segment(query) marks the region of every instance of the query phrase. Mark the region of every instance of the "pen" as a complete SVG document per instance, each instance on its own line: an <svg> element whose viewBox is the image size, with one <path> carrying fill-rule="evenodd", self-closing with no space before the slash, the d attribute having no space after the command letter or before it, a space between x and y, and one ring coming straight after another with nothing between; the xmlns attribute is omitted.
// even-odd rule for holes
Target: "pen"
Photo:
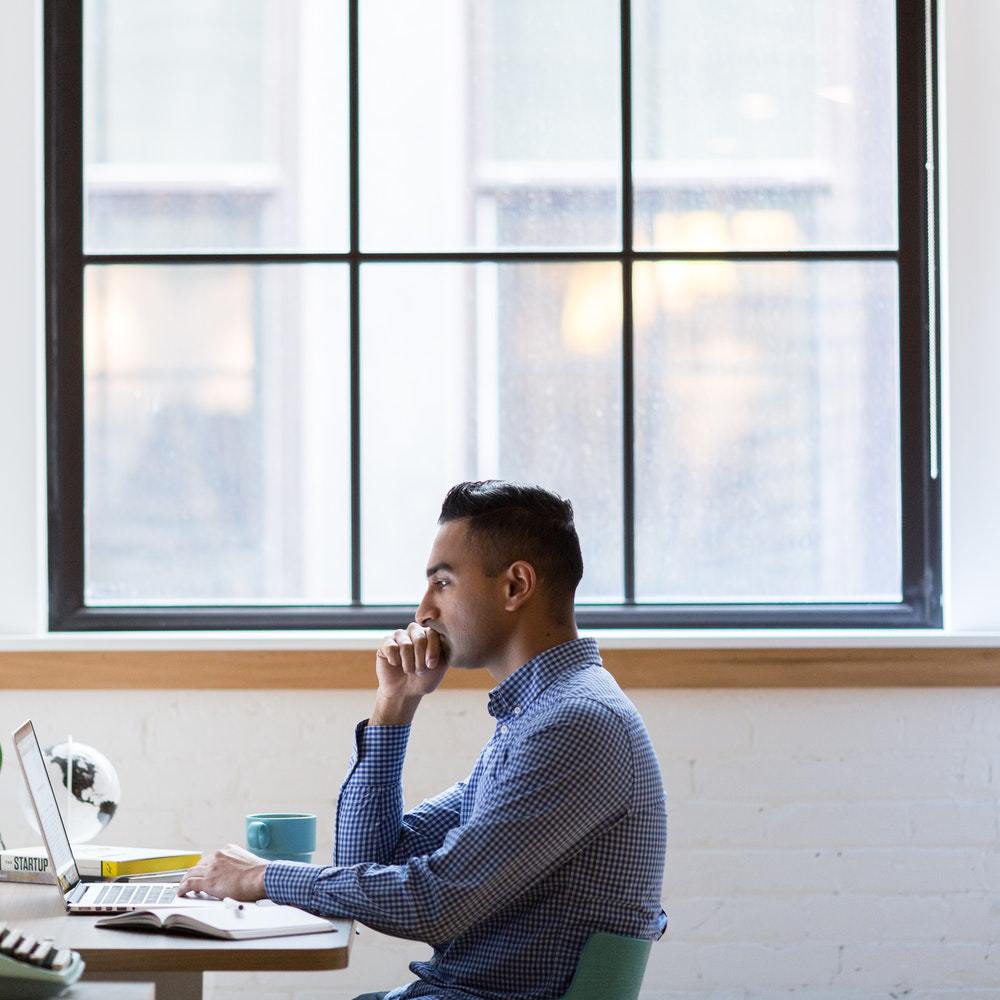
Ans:
<svg viewBox="0 0 1000 1000"><path fill-rule="evenodd" d="M226 909L230 909L235 911L237 916L243 917L244 908L245 908L243 903L229 897L223 898L223 904Z"/></svg>

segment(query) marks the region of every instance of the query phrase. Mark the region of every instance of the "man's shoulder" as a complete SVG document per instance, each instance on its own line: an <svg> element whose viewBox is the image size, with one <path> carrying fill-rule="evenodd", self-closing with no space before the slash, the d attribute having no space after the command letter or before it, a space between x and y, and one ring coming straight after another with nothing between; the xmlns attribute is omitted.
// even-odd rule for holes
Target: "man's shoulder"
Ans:
<svg viewBox="0 0 1000 1000"><path fill-rule="evenodd" d="M548 722L570 722L595 728L632 728L636 723L643 724L636 708L620 688L611 674L597 663L584 669L571 672L561 677L546 690L539 706L540 712Z"/></svg>

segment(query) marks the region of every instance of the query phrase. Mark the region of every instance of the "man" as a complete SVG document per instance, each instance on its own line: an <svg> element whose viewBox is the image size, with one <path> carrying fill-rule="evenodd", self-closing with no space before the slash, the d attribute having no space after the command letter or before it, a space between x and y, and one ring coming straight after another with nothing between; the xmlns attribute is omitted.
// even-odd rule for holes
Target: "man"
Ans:
<svg viewBox="0 0 1000 1000"><path fill-rule="evenodd" d="M488 481L459 484L445 498L427 569L428 586L413 623L382 641L375 658L378 689L371 718L357 726L352 762L337 805L335 866L268 863L234 846L217 853L189 873L181 889L251 900L266 897L326 915L355 918L387 934L427 942L435 949L430 961L410 964L419 981L375 997L456 1000L557 998L567 990L582 948L594 931L656 939L666 924L659 902L666 838L665 800L658 763L640 716L602 666L595 641L577 637L573 598L584 569L570 503L541 488ZM400 775L411 722L422 699L436 689L448 669L485 668L496 682L487 706L498 726L467 779L403 815Z"/></svg>

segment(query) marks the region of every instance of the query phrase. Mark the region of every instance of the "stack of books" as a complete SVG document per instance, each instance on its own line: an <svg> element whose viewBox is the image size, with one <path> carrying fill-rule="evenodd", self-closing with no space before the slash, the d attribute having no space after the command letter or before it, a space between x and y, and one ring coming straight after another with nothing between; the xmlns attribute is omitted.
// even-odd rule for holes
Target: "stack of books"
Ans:
<svg viewBox="0 0 1000 1000"><path fill-rule="evenodd" d="M140 877L147 879L152 875L163 878L179 879L187 869L199 862L201 853L157 848L134 848L87 844L73 845L73 851L81 877L85 879L119 879L129 877ZM48 859L44 847L27 847L0 851L0 881L50 883L55 880L49 871Z"/></svg>

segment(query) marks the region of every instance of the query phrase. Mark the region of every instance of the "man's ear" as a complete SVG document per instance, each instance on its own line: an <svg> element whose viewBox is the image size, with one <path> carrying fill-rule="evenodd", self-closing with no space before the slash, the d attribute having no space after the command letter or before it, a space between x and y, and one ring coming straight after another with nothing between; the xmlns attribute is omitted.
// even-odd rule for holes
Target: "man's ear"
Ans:
<svg viewBox="0 0 1000 1000"><path fill-rule="evenodd" d="M534 567L526 561L520 560L510 564L505 574L505 610L512 611L520 609L533 595L537 589L538 579Z"/></svg>

